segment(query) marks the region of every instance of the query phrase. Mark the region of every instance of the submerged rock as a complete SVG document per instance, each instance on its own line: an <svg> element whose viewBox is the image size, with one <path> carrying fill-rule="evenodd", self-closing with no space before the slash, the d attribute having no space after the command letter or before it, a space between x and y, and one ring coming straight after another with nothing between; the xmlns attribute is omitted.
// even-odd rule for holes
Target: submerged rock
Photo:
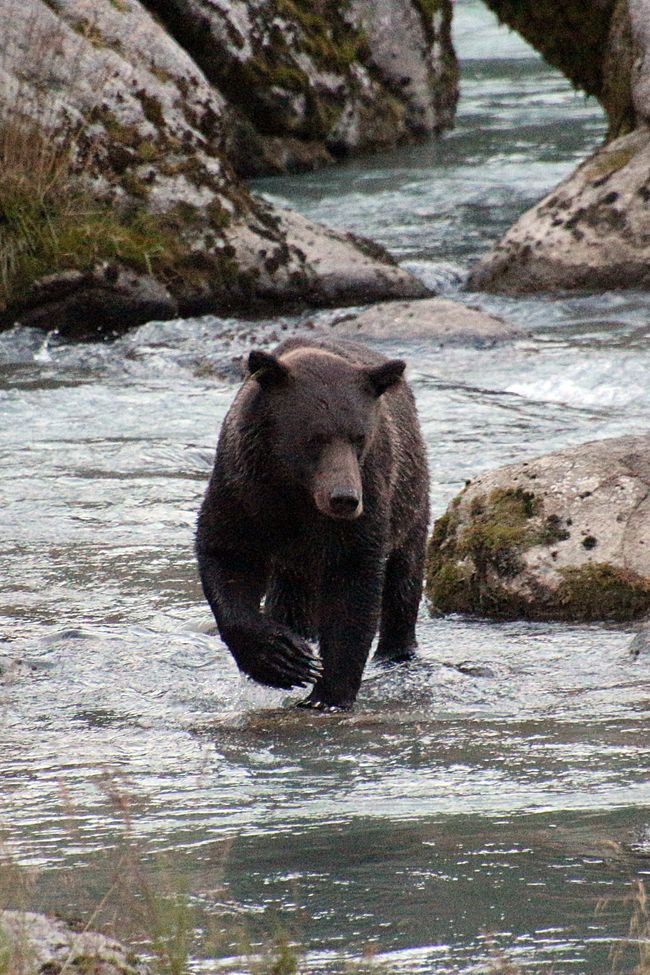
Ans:
<svg viewBox="0 0 650 975"><path fill-rule="evenodd" d="M457 612L501 618L584 621L634 619L650 612L650 435L598 441L559 451L524 463L509 465L475 479L454 499L443 516L436 521L428 552L426 591L433 612Z"/></svg>
<svg viewBox="0 0 650 975"><path fill-rule="evenodd" d="M400 301L379 303L357 314L348 314L332 322L332 329L339 334L352 337L390 339L409 339L423 340L439 346L467 344L481 346L491 346L497 343L514 339L523 334L519 328L503 319L456 301L435 297L423 300L406 302Z"/></svg>
<svg viewBox="0 0 650 975"><path fill-rule="evenodd" d="M628 649L630 654L633 658L637 658L642 655L646 656L650 654L650 623L645 623L638 631L630 642Z"/></svg>
<svg viewBox="0 0 650 975"><path fill-rule="evenodd" d="M78 336L119 330L150 319L251 307L260 302L334 304L429 294L425 287L384 253L351 236L328 230L251 195L228 163L229 106L194 61L139 0L94 4L87 0L0 0L4 29L0 89L0 216L0 329L18 320Z"/></svg>
<svg viewBox="0 0 650 975"><path fill-rule="evenodd" d="M591 4L550 0L542 4L527 0L517 5L505 0L485 0L492 9L538 48L547 60L561 68L573 83L599 98L609 117L608 142L534 208L523 215L471 272L468 285L473 289L512 292L649 287L650 221L648 204L650 191L650 0L601 0Z"/></svg>
<svg viewBox="0 0 650 975"><path fill-rule="evenodd" d="M0 653L0 686L9 685L35 672L37 668L34 664L23 658L11 656Z"/></svg>
<svg viewBox="0 0 650 975"><path fill-rule="evenodd" d="M34 973L56 973L66 971L88 975L150 975L150 968L139 960L122 944L96 932L74 930L61 920L44 915L27 912L0 910L0 944L3 969L12 975L30 975Z"/></svg>

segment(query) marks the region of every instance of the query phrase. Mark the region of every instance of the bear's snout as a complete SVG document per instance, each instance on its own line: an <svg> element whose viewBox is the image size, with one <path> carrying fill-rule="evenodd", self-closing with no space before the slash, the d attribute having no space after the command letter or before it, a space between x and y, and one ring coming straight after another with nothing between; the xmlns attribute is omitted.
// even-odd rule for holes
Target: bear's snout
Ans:
<svg viewBox="0 0 650 975"><path fill-rule="evenodd" d="M349 488L336 488L331 494L329 500L329 506L333 515L340 518L356 518L361 512L361 500L357 491Z"/></svg>
<svg viewBox="0 0 650 975"><path fill-rule="evenodd" d="M355 450L349 443L339 440L325 446L315 478L314 500L318 510L329 518L352 520L359 517L363 512L361 473Z"/></svg>

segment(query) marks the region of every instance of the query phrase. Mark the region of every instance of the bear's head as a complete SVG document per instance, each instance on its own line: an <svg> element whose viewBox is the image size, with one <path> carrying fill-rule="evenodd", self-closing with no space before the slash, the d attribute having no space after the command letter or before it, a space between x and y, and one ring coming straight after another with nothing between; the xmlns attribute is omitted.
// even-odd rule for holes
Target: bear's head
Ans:
<svg viewBox="0 0 650 975"><path fill-rule="evenodd" d="M405 367L403 360L390 360L376 366L358 366L331 352L318 348L298 347L277 357L261 350L249 353L248 366L251 378L259 386L258 407L264 414L265 443L265 468L272 470L274 479L307 492L320 513L334 519L353 520L363 513L362 468L372 448L377 428L383 394L401 380Z"/></svg>

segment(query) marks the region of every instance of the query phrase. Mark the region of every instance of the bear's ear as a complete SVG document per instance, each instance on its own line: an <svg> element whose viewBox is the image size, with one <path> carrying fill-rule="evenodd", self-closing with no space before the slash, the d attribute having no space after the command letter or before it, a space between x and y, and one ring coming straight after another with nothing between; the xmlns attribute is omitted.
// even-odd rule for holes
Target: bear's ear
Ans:
<svg viewBox="0 0 650 975"><path fill-rule="evenodd" d="M263 389L269 389L283 384L289 379L289 370L273 355L260 350L254 350L249 353L248 360L248 369L252 378L256 380Z"/></svg>
<svg viewBox="0 0 650 975"><path fill-rule="evenodd" d="M381 396L387 389L395 385L401 379L407 364L402 360L390 360L382 365L366 370L366 376L371 388L373 394L377 397Z"/></svg>

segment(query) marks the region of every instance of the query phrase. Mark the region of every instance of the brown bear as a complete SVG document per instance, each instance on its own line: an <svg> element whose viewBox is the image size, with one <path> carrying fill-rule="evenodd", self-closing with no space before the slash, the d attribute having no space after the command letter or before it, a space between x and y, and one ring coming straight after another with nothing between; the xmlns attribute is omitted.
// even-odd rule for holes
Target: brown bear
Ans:
<svg viewBox="0 0 650 975"><path fill-rule="evenodd" d="M374 636L379 628L378 657L403 660L414 652L416 617L421 596L428 513L428 479L426 459L412 393L403 378L405 362L388 359L356 343L296 337L280 345L273 354L255 350L248 355L248 375L225 418L219 439L213 473L199 514L196 547L202 585L222 637L243 672L258 682L281 689L315 684L304 705L322 710L350 708L355 700ZM320 661L306 640L319 640Z"/></svg>

